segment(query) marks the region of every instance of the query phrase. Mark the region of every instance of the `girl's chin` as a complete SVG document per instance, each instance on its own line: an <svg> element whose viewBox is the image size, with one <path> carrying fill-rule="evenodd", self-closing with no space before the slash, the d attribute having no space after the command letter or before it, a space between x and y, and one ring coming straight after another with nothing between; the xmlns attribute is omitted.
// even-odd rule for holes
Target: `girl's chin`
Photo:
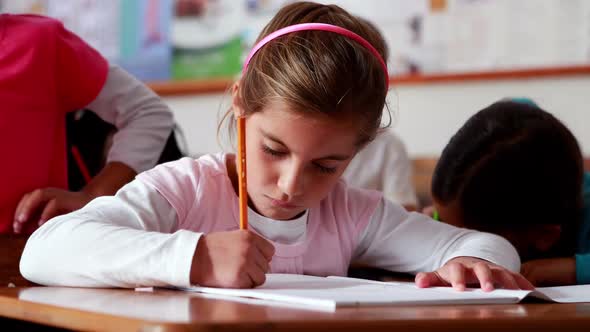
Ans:
<svg viewBox="0 0 590 332"><path fill-rule="evenodd" d="M282 209L273 207L270 208L264 211L258 211L259 214L267 218L275 220L285 220L285 221L294 219L300 215L303 211L300 211L300 209L294 210L291 209L287 210Z"/></svg>

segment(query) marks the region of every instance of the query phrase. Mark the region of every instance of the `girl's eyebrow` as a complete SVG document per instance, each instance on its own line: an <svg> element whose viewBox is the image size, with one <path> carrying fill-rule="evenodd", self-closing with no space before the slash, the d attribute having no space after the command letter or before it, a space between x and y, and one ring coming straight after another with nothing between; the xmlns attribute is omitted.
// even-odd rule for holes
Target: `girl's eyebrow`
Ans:
<svg viewBox="0 0 590 332"><path fill-rule="evenodd" d="M343 161L347 160L351 158L351 156L342 154L333 154L335 155L331 155L315 159L316 161L321 160L328 160ZM279 139L273 135L269 133L268 133L261 129L260 131L265 138L270 140L287 148L289 147L285 144Z"/></svg>
<svg viewBox="0 0 590 332"><path fill-rule="evenodd" d="M268 133L261 129L262 130L260 130L263 136L268 139L286 147L288 146L281 141L281 140L269 133Z"/></svg>

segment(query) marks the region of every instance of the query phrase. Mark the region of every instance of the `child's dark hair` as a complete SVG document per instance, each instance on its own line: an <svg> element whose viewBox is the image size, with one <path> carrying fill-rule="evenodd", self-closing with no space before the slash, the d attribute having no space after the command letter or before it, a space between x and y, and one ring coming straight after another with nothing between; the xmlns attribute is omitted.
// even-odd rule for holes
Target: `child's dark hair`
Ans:
<svg viewBox="0 0 590 332"><path fill-rule="evenodd" d="M435 168L432 184L432 196L440 204L456 204L466 227L486 230L527 228L541 224L557 224L562 226L563 239L575 243L571 237L579 219L582 206L583 161L578 142L570 131L554 116L533 104L511 101L500 101L480 111L471 117L453 137L445 148Z"/></svg>
<svg viewBox="0 0 590 332"><path fill-rule="evenodd" d="M339 117L346 117L359 124L361 135L357 144L362 145L374 138L381 124L381 119L387 93L387 76L377 58L364 47L348 37L325 31L301 31L276 38L261 48L252 59L240 82L239 89L240 105L246 115L260 111L271 102L278 100L285 103L292 109L298 112L322 113ZM257 42L274 31L291 25L303 23L323 23L335 25L349 30L359 35L370 43L386 61L388 57L386 43L378 31L364 20L356 17L335 5L326 5L309 2L296 2L282 8L267 25L258 38Z"/></svg>

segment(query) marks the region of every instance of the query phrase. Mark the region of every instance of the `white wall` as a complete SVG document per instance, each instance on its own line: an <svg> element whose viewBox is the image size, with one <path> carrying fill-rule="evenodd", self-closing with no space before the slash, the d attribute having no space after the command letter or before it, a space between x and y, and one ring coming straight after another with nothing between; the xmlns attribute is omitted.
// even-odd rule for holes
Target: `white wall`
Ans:
<svg viewBox="0 0 590 332"><path fill-rule="evenodd" d="M393 128L404 140L411 156L427 156L438 155L451 136L471 114L493 102L507 96L517 97L522 96L530 97L565 123L578 139L585 155L590 157L590 75L543 79L480 81L470 81L458 83L444 83L394 86L389 96L389 102L395 118ZM229 96L222 94L164 98L173 110L177 121L184 130L189 146L189 152L193 154L220 151L216 134L218 115L224 114Z"/></svg>

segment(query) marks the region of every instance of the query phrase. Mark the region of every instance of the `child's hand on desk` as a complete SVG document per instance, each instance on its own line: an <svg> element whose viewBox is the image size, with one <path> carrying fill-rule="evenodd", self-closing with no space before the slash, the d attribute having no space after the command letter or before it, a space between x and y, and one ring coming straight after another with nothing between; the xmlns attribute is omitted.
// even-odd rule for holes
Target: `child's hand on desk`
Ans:
<svg viewBox="0 0 590 332"><path fill-rule="evenodd" d="M193 260L190 279L192 284L203 286L233 288L250 288L263 284L265 280L265 274L269 269L269 264L275 252L274 246L267 240L252 232L244 230L203 234L198 243Z"/></svg>
<svg viewBox="0 0 590 332"><path fill-rule="evenodd" d="M543 259L532 260L522 264L521 269L521 274L524 276L536 286L544 286L571 285L576 284L576 263L575 258L571 257Z"/></svg>
<svg viewBox="0 0 590 332"><path fill-rule="evenodd" d="M24 228L26 223L35 222L40 226L48 220L56 216L70 212L81 208L95 197L83 192L71 192L66 190L55 188L45 188L43 189L38 189L24 195L17 206L15 213L13 227L15 233L20 233Z"/></svg>
<svg viewBox="0 0 590 332"><path fill-rule="evenodd" d="M520 274L512 272L502 267L484 260L473 257L456 257L448 262L436 271L427 273L423 272L417 274L415 280L417 286L422 288L424 287L451 286L457 290L461 291L465 289L467 285L474 284L480 284L483 291L492 291L496 285L502 288L513 289L525 289L530 290L534 289L533 285Z"/></svg>

